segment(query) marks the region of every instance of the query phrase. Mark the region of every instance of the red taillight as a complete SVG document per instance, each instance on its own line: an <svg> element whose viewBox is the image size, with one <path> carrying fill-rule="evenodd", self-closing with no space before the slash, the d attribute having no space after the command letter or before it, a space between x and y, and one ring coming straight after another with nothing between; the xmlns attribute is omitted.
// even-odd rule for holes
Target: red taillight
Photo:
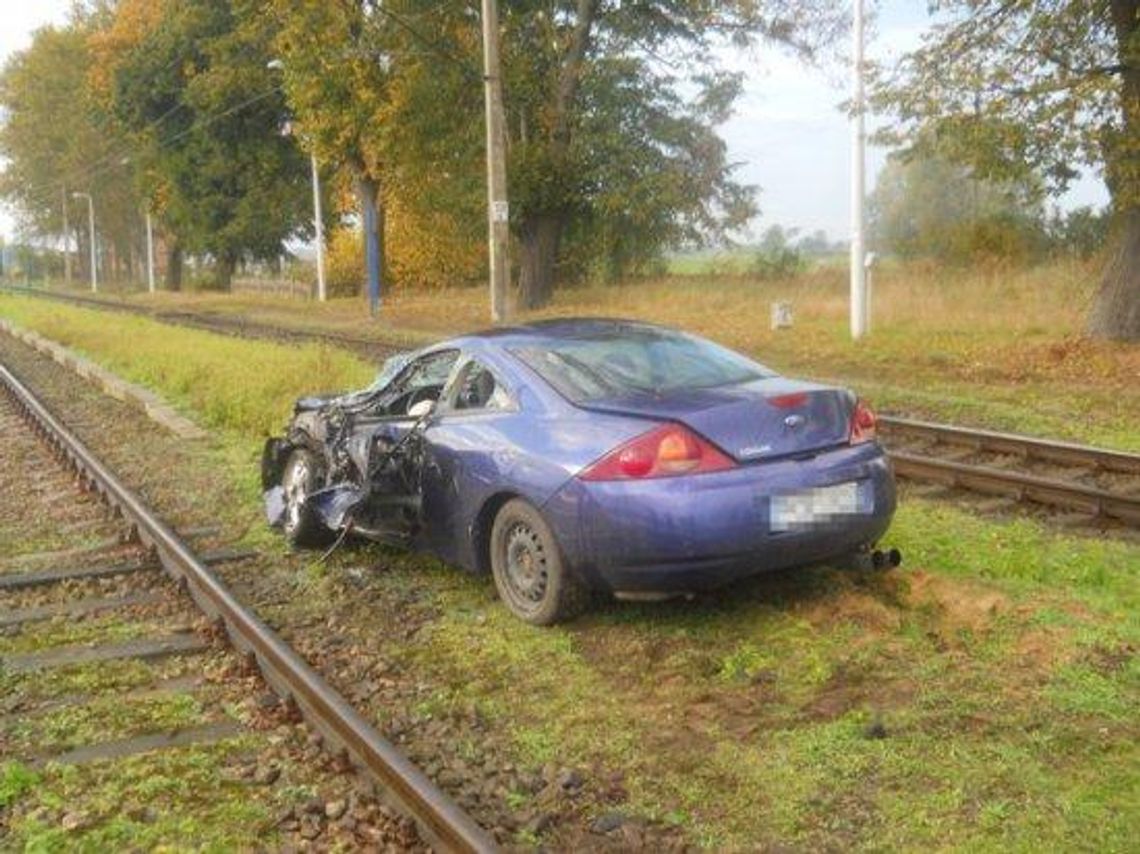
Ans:
<svg viewBox="0 0 1140 854"><path fill-rule="evenodd" d="M767 397L766 399L768 403L777 407L786 409L797 408L807 402L808 396L806 392L795 392L786 394Z"/></svg>
<svg viewBox="0 0 1140 854"><path fill-rule="evenodd" d="M850 444L854 445L874 440L876 435L876 416L869 406L863 400L857 400L852 414L850 430Z"/></svg>
<svg viewBox="0 0 1140 854"><path fill-rule="evenodd" d="M721 451L682 425L666 424L634 439L604 456L581 473L580 478L589 481L604 481L655 478L719 471L735 467L735 462Z"/></svg>

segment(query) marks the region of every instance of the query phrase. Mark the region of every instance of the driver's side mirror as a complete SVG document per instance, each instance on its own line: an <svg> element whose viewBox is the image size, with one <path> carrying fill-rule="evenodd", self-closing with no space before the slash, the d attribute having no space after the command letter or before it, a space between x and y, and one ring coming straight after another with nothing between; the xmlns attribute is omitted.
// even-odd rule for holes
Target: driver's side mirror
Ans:
<svg viewBox="0 0 1140 854"><path fill-rule="evenodd" d="M432 413L435 408L435 401L429 400L421 400L412 405L407 411L407 415L411 418L418 420L423 418Z"/></svg>

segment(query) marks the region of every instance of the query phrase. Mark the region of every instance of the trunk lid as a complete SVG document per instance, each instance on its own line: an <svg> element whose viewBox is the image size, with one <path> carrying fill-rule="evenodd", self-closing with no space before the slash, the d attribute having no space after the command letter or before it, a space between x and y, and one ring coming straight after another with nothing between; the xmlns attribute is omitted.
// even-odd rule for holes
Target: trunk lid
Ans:
<svg viewBox="0 0 1140 854"><path fill-rule="evenodd" d="M847 443L855 398L848 390L774 377L728 387L674 391L662 394L641 393L583 402L577 405L587 410L681 422L715 444L739 462L746 463L791 456L808 455Z"/></svg>

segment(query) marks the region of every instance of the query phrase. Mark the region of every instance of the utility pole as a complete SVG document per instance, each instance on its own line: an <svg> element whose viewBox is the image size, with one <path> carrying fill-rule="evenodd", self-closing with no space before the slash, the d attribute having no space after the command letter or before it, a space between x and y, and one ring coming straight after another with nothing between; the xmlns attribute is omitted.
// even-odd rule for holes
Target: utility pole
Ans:
<svg viewBox="0 0 1140 854"><path fill-rule="evenodd" d="M505 321L507 314L507 287L509 275L509 210L506 175L506 141L499 44L499 20L496 0L482 0L482 27L483 31L488 204L488 226L491 318L494 323Z"/></svg>
<svg viewBox="0 0 1140 854"><path fill-rule="evenodd" d="M97 292L98 288L97 271L97 259L95 225L93 206L93 197L88 193L74 192L70 195L77 198L86 198L88 204L89 222L90 266L90 270L91 288L92 292Z"/></svg>
<svg viewBox="0 0 1140 854"><path fill-rule="evenodd" d="M152 218L151 213L147 210L146 217L147 259L147 270L148 292L152 294L155 293L154 249Z"/></svg>
<svg viewBox="0 0 1140 854"><path fill-rule="evenodd" d="M71 285L71 268L70 245L70 237L66 186L61 191L63 232L63 247L65 280L65 284L69 289Z"/></svg>
<svg viewBox="0 0 1140 854"><path fill-rule="evenodd" d="M320 302L326 301L327 297L324 262L322 208L320 194L320 181L316 156L315 152L311 152L311 164L316 253L318 296Z"/></svg>
<svg viewBox="0 0 1140 854"><path fill-rule="evenodd" d="M858 341L868 330L870 311L866 286L864 205L865 201L865 104L863 71L864 59L864 0L854 0L852 85L851 154L851 204L852 226L850 253L850 330L852 338Z"/></svg>

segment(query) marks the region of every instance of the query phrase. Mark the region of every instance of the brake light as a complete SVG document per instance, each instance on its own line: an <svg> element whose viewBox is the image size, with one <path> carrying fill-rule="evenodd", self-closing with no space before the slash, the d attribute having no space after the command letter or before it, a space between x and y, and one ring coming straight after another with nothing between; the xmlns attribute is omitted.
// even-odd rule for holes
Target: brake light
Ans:
<svg viewBox="0 0 1140 854"><path fill-rule="evenodd" d="M797 408L803 405L807 402L808 396L806 392L794 392L785 394L767 397L766 399L768 403L777 407L786 409Z"/></svg>
<svg viewBox="0 0 1140 854"><path fill-rule="evenodd" d="M578 476L586 481L606 481L655 478L720 471L736 467L734 461L710 443L682 425L666 424L639 436L610 452L594 463Z"/></svg>
<svg viewBox="0 0 1140 854"><path fill-rule="evenodd" d="M877 419L870 407L863 400L857 400L852 414L850 428L850 444L854 445L875 440Z"/></svg>

